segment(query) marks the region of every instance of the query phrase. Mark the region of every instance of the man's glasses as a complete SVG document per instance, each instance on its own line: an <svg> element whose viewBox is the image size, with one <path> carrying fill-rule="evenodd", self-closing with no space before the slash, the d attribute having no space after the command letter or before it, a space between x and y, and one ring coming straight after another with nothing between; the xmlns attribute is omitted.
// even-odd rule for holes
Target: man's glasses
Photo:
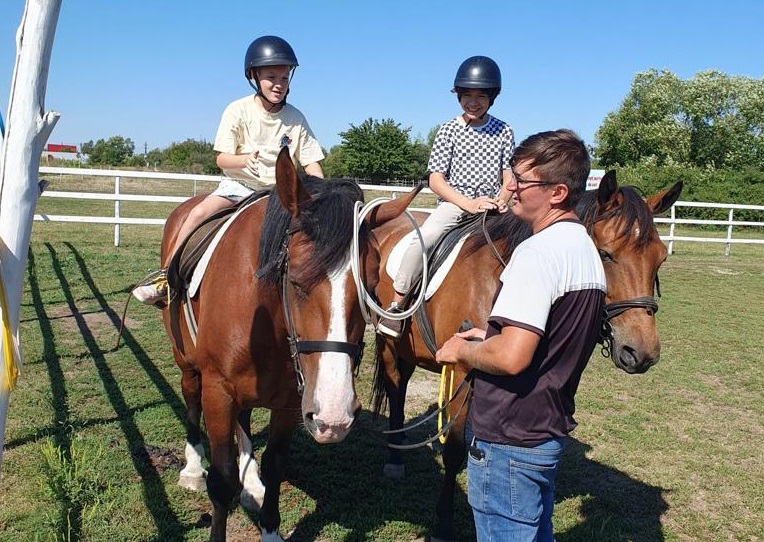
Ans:
<svg viewBox="0 0 764 542"><path fill-rule="evenodd" d="M523 179L516 173L515 169L511 165L510 169L514 180L517 185L524 184L549 185L556 185L560 183L541 180L537 180Z"/></svg>

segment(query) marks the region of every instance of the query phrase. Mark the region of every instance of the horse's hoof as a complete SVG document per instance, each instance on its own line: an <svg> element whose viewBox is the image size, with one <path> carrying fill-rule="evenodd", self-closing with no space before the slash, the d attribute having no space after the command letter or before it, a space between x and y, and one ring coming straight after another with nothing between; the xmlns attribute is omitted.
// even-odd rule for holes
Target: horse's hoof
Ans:
<svg viewBox="0 0 764 542"><path fill-rule="evenodd" d="M182 487L190 490L199 492L206 491L206 478L203 476L192 476L181 474L179 478L178 485Z"/></svg>
<svg viewBox="0 0 764 542"><path fill-rule="evenodd" d="M285 542L279 534L278 529L270 532L264 530L260 526L261 532L261 542Z"/></svg>
<svg viewBox="0 0 764 542"><path fill-rule="evenodd" d="M264 495L254 495L247 490L245 488L241 493L239 499L240 505L250 512L255 513L261 509L264 498Z"/></svg>
<svg viewBox="0 0 764 542"><path fill-rule="evenodd" d="M395 480L401 480L405 478L405 465L401 464L396 464L388 463L384 465L383 471L383 475L387 478Z"/></svg>

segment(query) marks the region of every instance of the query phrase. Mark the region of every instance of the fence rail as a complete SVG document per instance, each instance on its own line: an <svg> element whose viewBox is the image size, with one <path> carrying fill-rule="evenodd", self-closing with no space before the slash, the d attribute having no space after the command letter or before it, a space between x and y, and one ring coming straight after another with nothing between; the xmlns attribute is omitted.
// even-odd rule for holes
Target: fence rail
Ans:
<svg viewBox="0 0 764 542"><path fill-rule="evenodd" d="M40 174L50 181L53 175L65 180L74 176L89 177L103 177L113 179L113 192L106 193L90 192L46 191L41 196L49 198L114 201L114 214L109 216L67 215L35 214L34 221L114 224L114 245L120 246L120 225L163 225L166 218L140 218L122 217L120 202L180 203L192 197L130 194L121 193L123 180L150 180L166 182L193 182L193 194L197 194L197 182L216 183L224 178L220 176L98 169L47 167L40 167ZM723 243L725 255L729 255L733 244L764 244L764 239L754 239L739 237L733 237L734 227L764 227L764 222L734 220L734 210L749 210L760 211L764 216L764 206L754 205L677 201L670 211L670 217L656 217L655 222L659 224L669 224L669 234L660 236L662 240L668 242L669 253L673 253L675 242L690 242ZM675 235L677 225L726 226L725 237L711 237ZM709 208L727 210L727 220L677 218L677 208ZM398 193L411 191L411 187L383 185L358 184L363 191L388 192L393 198ZM432 194L430 188L424 188L421 193Z"/></svg>

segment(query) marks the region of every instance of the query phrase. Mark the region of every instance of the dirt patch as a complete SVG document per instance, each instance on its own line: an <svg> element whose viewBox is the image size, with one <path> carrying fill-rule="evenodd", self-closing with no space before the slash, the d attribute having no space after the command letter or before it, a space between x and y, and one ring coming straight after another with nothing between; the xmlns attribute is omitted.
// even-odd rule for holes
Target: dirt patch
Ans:
<svg viewBox="0 0 764 542"><path fill-rule="evenodd" d="M78 311L73 314L68 305L60 305L47 308L48 321L58 321L65 331L74 333L81 335L84 327L95 337L105 334L117 334L119 323L115 324L111 316L103 310L83 311ZM127 329L137 329L142 326L142 322L126 316L124 326Z"/></svg>
<svg viewBox="0 0 764 542"><path fill-rule="evenodd" d="M405 413L407 417L420 414L429 409L432 405L437 405L440 383L440 374L421 369L416 369L409 382L406 397L406 402Z"/></svg>

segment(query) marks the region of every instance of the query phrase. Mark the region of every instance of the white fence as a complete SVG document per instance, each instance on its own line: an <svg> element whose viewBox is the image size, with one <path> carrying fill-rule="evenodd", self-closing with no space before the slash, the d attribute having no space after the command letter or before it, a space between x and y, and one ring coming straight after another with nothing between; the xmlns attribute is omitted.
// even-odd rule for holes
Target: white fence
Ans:
<svg viewBox="0 0 764 542"><path fill-rule="evenodd" d="M197 183L219 182L223 177L217 176L112 170L48 167L40 167L40 175L51 182L57 176L61 179L74 176L89 177L104 177L113 179L115 189L109 193L54 191L44 191L43 197L76 199L81 200L107 200L114 201L114 214L110 216L58 215L36 214L33 219L40 221L114 224L114 246L120 245L120 226L124 224L163 225L166 218L133 218L121 216L121 201L181 203L189 197L127 194L120 193L122 181L128 179L143 179L167 182L193 182L193 193L197 194ZM669 244L669 252L673 253L674 242L694 242L723 243L725 247L725 255L729 255L732 244L764 244L764 239L750 239L733 236L733 227L764 227L764 222L738 221L734 220L734 210L754 210L764 213L764 206L750 205L692 202L677 201L670 211L670 217L655 217L655 223L669 224L669 234L660 237ZM678 207L697 207L723 209L727 210L727 220L676 219L676 211ZM679 236L675 235L676 225L709 225L726 227L726 237ZM359 184L363 190L388 192L394 197L396 193L411 191L410 187L387 186ZM422 193L433 193L427 188L423 188Z"/></svg>

